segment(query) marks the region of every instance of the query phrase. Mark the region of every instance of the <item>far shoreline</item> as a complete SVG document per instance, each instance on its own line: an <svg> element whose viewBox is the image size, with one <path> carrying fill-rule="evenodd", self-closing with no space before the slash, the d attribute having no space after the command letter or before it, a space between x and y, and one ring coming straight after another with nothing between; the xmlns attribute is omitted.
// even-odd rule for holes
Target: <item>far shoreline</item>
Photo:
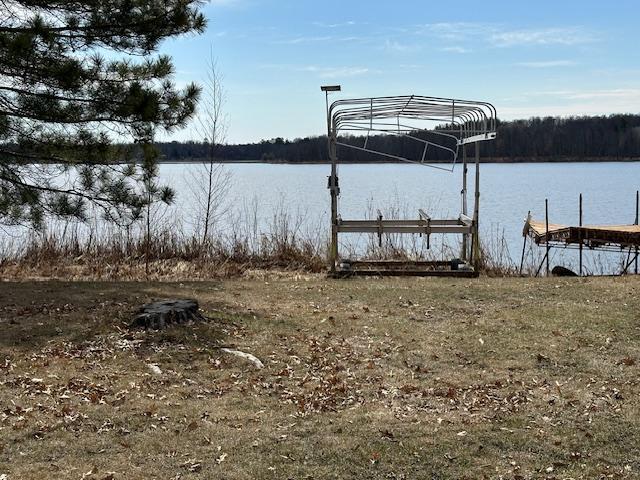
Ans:
<svg viewBox="0 0 640 480"><path fill-rule="evenodd" d="M577 158L573 157L555 158L496 158L491 157L479 159L481 164L521 164L544 163L629 163L640 162L640 157L610 158L612 157L591 157ZM263 160L259 159L251 160L232 160L214 159L213 162L223 164L259 164L282 165L330 165L329 160L321 161L308 161L292 162L273 160ZM342 165L373 165L396 164L419 164L419 162L387 161L370 161L366 162L338 161ZM190 158L182 160L169 160L159 159L157 163L164 164L185 164L208 163L212 160L204 158ZM436 164L450 164L453 162L433 161L424 163L429 165ZM475 163L474 159L467 162L470 166ZM463 162L457 161L458 165Z"/></svg>

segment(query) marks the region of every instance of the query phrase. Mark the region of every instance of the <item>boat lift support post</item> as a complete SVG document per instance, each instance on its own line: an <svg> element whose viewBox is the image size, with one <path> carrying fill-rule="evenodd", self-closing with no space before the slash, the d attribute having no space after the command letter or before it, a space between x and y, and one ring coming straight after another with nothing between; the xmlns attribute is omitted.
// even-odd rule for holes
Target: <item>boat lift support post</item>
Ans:
<svg viewBox="0 0 640 480"><path fill-rule="evenodd" d="M331 242L329 250L329 269L331 274L337 274L341 267L338 238L340 233L366 233L377 234L381 242L382 234L415 234L426 235L428 245L431 234L462 234L461 260L472 263L474 269L463 273L477 274L481 260L479 231L480 175L480 142L496 139L497 112L490 103L421 96L381 97L339 100L329 105L328 94L342 90L339 85L321 87L326 99L327 139L331 173L327 181L331 199ZM421 210L417 219L383 219L380 214L376 220L342 220L339 214L338 203L340 192L338 173L338 146L409 163L416 163L442 170L452 172L459 155L462 154L462 167L461 215L456 219L433 219ZM422 143L424 148L420 159L411 159L375 149L367 143L371 132L407 138ZM468 216L467 144L475 144L475 188L473 216ZM451 164L445 166L426 163L427 148L435 148L449 153L452 158ZM347 143L338 136L342 132L367 133L363 146ZM426 140L417 135L419 131L435 136L436 140ZM436 129L427 129L424 122L433 122L439 125ZM414 262L414 264L450 264L441 260L440 262ZM409 270L397 274L412 274ZM435 274L447 274L441 270Z"/></svg>
<svg viewBox="0 0 640 480"><path fill-rule="evenodd" d="M329 113L329 103L328 98L329 92L338 92L342 90L340 85L321 86L321 91L325 92L327 119L327 135L329 156L331 163L331 173L328 179L328 189L330 190L331 202L331 240L329 256L330 266L330 271L333 275L336 270L336 266L338 255L338 199L340 191L339 186L339 180L337 174L337 137L335 132L331 127L331 119Z"/></svg>
<svg viewBox="0 0 640 480"><path fill-rule="evenodd" d="M462 169L462 179L461 202L462 202L461 209L463 215L468 216L467 191L467 177L468 171L466 149L464 145L462 148L462 156L463 160ZM463 234L462 238L461 259L466 262L469 257L468 247L469 248L469 234Z"/></svg>
<svg viewBox="0 0 640 480"><path fill-rule="evenodd" d="M475 142L475 191L474 210L472 236L472 252L471 257L475 270L479 272L481 260L481 252L479 232L479 219L480 197L480 146L479 142Z"/></svg>
<svg viewBox="0 0 640 480"><path fill-rule="evenodd" d="M479 186L480 178L479 164L480 160L479 142L475 142L475 186L474 203L473 228L471 233L464 233L462 237L461 260L466 262L470 260L473 262L475 268L479 269L480 259L479 225L479 210L480 190ZM462 153L462 170L463 174L461 195L462 197L462 214L468 217L468 202L467 198L468 192L468 183L467 181L468 169L466 149L466 145L462 145L461 149Z"/></svg>

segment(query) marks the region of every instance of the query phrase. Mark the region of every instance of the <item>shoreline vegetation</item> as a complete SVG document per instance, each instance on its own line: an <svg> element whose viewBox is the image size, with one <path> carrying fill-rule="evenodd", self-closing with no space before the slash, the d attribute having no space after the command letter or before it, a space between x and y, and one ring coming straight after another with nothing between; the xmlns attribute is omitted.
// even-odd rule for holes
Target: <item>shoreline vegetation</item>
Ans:
<svg viewBox="0 0 640 480"><path fill-rule="evenodd" d="M260 232L254 225L246 229L222 233L218 231L203 240L197 233L185 234L178 223L153 232L150 238L142 231L124 230L104 224L97 230L87 229L81 224L70 225L17 237L14 243L5 237L0 244L0 280L11 281L43 280L47 279L93 281L198 281L241 277L259 271L266 275L283 273L310 274L324 274L328 272L328 236L322 228L302 233L293 217L282 213L273 217L272 223ZM446 240L436 247L426 248L421 239L399 235L388 236L380 246L376 236L370 235L364 245L342 245L346 258L359 258L371 260L448 261L459 257L460 244L458 239ZM531 277L537 273L544 251L530 244L525 253L522 272L507 243L503 231L494 230L481 237L481 256L480 273L482 277ZM610 274L620 269L625 259L604 258L597 256L584 267L587 275ZM575 268L572 264L562 263L564 267Z"/></svg>
<svg viewBox="0 0 640 480"><path fill-rule="evenodd" d="M311 220L281 201L267 217L261 215L258 197L241 205L232 204L227 194L233 179L225 164L202 164L202 168L194 172L184 192L184 203L190 207L177 211L171 206L155 201L139 220L127 226L105 221L99 210L89 211L86 219L60 219L46 223L41 231L23 226L15 226L13 232L5 229L0 238L0 278L13 280L50 279L72 280L183 281L241 277L251 271L284 271L318 275L328 271L329 232L325 217ZM461 243L457 236L446 236L428 245L419 236L385 235L380 243L376 234L365 234L341 244L340 249L346 259L421 261L449 261L460 257ZM521 273L520 268L521 250L514 251L502 229L492 227L481 234L481 275L491 277L534 276L545 252L528 241ZM584 271L588 275L611 274L621 270L626 260L612 255L589 255ZM383 212L385 218L395 219L408 218L407 206L396 199ZM576 266L571 259L559 258L560 265L576 272ZM377 217L371 205L365 215L369 220Z"/></svg>
<svg viewBox="0 0 640 480"><path fill-rule="evenodd" d="M127 227L104 221L96 211L87 221L70 220L47 223L42 231L21 227L11 236L6 230L0 238L0 280L57 279L61 280L186 281L242 277L252 271L275 272L296 272L300 274L320 274L328 272L329 231L322 221L308 223L300 212L295 213L283 203L277 206L269 218L261 218L257 201L234 208L226 202L224 193L232 179L221 169L211 190L212 203L209 213L209 231L204 233L205 220L201 194L194 188L193 211L171 212L164 205L154 204L141 221ZM417 235L385 235L381 244L376 234L364 234L353 242L340 243L344 258L373 260L448 261L459 257L461 249L460 238L447 235L429 246ZM534 276L541 262L545 251L529 242L524 255L523 268L520 272L521 251L511 251L503 229L492 228L481 234L481 257L480 274L485 277ZM625 258L603 255L590 255L585 264L585 274L590 275L610 274L621 270ZM399 204L393 204L384 213L387 218L406 218L406 210ZM559 259L560 265L575 271L576 266L568 259ZM375 212L369 209L367 218L375 218Z"/></svg>
<svg viewBox="0 0 640 480"><path fill-rule="evenodd" d="M229 210L223 205L216 206L227 215L228 229L216 223L204 237L197 215L179 218L167 218L163 212L150 211L151 220L126 228L104 222L97 217L87 224L79 221L60 222L50 225L43 231L28 230L20 235L0 238L0 278L13 279L53 278L91 280L186 280L237 277L254 270L288 271L314 274L327 272L329 241L326 225L304 225L302 214L293 214L282 205L265 224L260 224L257 203L240 210ZM429 247L417 236L387 235L381 245L375 235L367 235L354 244L341 244L345 257L370 259L419 260L450 260L459 256L461 246L458 239L443 239L442 243ZM502 232L493 231L482 239L482 273L491 276L511 276L519 274L518 269ZM539 249L530 248L527 255L524 273L533 273L539 260ZM403 211L397 206L389 214L398 218ZM184 228L195 225L195 229Z"/></svg>

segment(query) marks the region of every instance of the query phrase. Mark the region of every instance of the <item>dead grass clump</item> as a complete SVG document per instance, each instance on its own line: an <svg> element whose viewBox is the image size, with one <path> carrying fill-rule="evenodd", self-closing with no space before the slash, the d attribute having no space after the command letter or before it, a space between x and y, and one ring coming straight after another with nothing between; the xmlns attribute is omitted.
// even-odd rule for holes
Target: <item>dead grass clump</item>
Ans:
<svg viewBox="0 0 640 480"><path fill-rule="evenodd" d="M175 233L167 232L154 236L148 245L143 237L131 238L114 235L98 239L92 238L85 241L53 235L30 236L24 249L6 256L0 263L5 278L30 278L117 279L125 280L134 279L192 279L237 276L250 269L284 269L292 271L319 272L325 269L325 260L311 242L294 239L281 242L276 238L265 237L255 250L247 241L235 239L233 243L224 240L201 243L194 237L183 238Z"/></svg>

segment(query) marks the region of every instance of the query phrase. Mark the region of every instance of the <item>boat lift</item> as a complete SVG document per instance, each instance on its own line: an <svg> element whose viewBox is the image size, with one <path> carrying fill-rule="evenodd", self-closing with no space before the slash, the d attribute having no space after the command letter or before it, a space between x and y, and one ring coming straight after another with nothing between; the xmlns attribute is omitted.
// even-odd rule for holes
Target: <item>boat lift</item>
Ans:
<svg viewBox="0 0 640 480"><path fill-rule="evenodd" d="M414 95L348 99L338 100L329 105L328 93L340 91L340 85L320 87L325 92L328 138L328 147L331 169L328 184L331 200L331 239L329 255L329 273L335 276L359 275L426 275L477 276L480 261L479 220L480 142L492 140L496 137L497 110L491 103ZM385 219L378 212L378 218L371 220L342 219L337 208L340 191L338 173L338 147L352 149L370 155L398 161L418 164L452 172L458 160L462 156L461 212L457 219L432 219L427 212L420 210L416 219ZM380 240L384 234L425 234L428 243L431 234L462 234L462 248L460 261L364 261L340 259L338 236L345 233L366 233L377 234ZM385 151L371 139L371 134L403 137L421 144L422 152L419 158L410 158ZM475 145L475 189L473 213L468 212L467 145ZM451 159L449 163L429 163L428 152L430 148L443 152ZM357 145L344 134L365 135L364 143Z"/></svg>

